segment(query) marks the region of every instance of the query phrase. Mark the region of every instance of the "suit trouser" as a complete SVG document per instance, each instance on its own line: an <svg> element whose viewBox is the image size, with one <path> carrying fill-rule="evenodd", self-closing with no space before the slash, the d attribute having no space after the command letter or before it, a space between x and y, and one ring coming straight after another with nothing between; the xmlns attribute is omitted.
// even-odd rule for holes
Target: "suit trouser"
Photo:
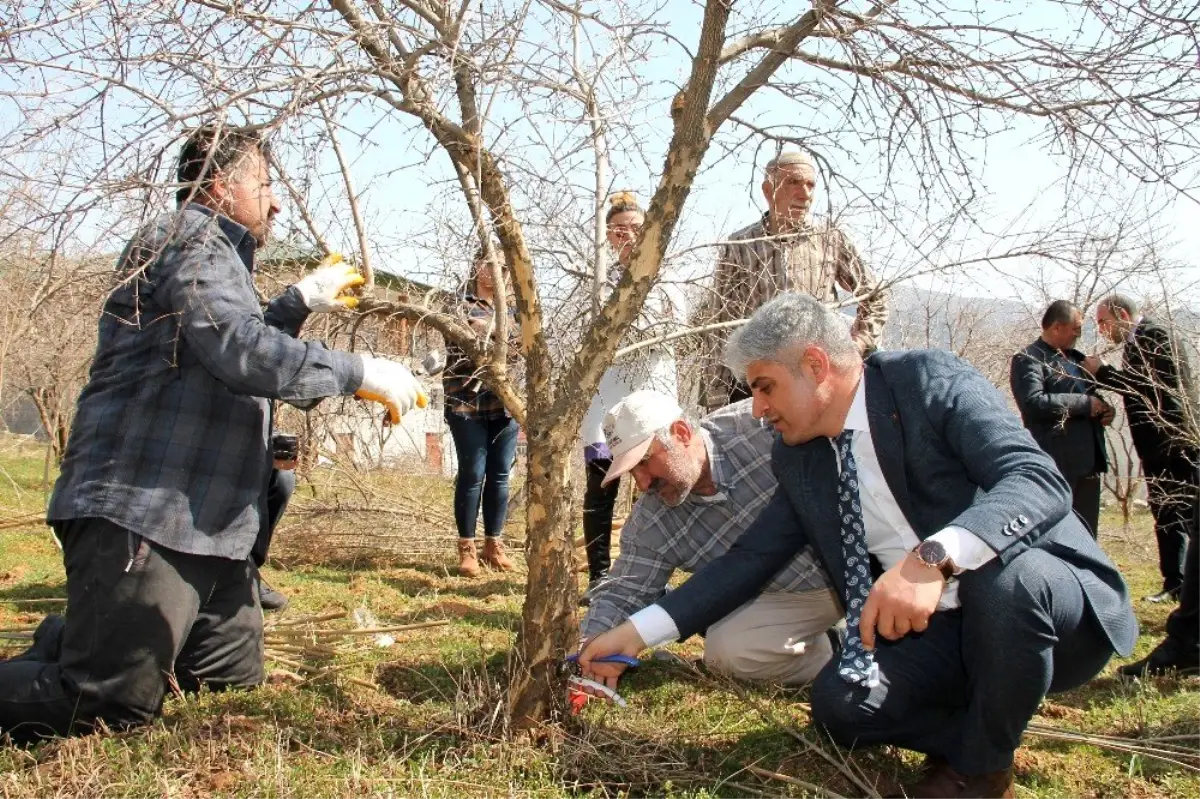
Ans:
<svg viewBox="0 0 1200 799"><path fill-rule="evenodd" d="M1200 500L1196 461L1200 458L1200 453L1194 450L1190 452L1178 452L1154 459L1143 459L1142 464L1148 487L1147 493L1148 503L1155 520L1155 531L1164 590L1178 590L1183 582L1184 561L1189 538L1194 531L1196 505Z"/></svg>
<svg viewBox="0 0 1200 799"><path fill-rule="evenodd" d="M1166 631L1169 638L1173 638L1185 649L1195 652L1200 649L1200 540L1200 501L1193 507L1193 521L1189 535L1189 543L1185 559L1185 567L1179 606L1169 615L1166 624ZM1197 466L1197 478L1200 483L1200 466Z"/></svg>
<svg viewBox="0 0 1200 799"><path fill-rule="evenodd" d="M156 544L104 519L83 518L56 524L56 532L62 544L67 578L68 611L56 641L35 641L35 647L23 657L0 663L0 730L18 739L87 732L98 719L114 729L146 723L159 713L171 678L181 690L254 686L263 680L262 616L250 561L179 553Z"/></svg>
<svg viewBox="0 0 1200 799"><path fill-rule="evenodd" d="M287 508L296 486L295 472L291 470L272 469L267 491L267 514L266 523L261 529L251 551L251 559L256 567L260 567L266 562L270 545L276 528Z"/></svg>
<svg viewBox="0 0 1200 799"><path fill-rule="evenodd" d="M1076 478L1071 484L1073 510L1082 518L1093 538L1098 538L1098 526L1099 520L1102 478L1100 474L1093 473Z"/></svg>
<svg viewBox="0 0 1200 799"><path fill-rule="evenodd" d="M961 609L935 613L926 632L891 642L879 638L875 655L881 682L874 689L850 685L828 666L815 681L812 694L812 716L841 746L888 744L945 757L955 769L966 775L998 771L1011 766L1021 735L1046 694L1076 688L1098 674L1113 653L1110 641L1090 611L1077 576L1059 559L1039 549L1029 549L1002 568L998 559L960 578Z"/></svg>
<svg viewBox="0 0 1200 799"><path fill-rule="evenodd" d="M827 633L843 616L840 606L830 589L799 592L766 592L709 627L705 635L704 661L708 667L739 679L767 681L787 685L807 684L813 680L831 657L832 646Z"/></svg>

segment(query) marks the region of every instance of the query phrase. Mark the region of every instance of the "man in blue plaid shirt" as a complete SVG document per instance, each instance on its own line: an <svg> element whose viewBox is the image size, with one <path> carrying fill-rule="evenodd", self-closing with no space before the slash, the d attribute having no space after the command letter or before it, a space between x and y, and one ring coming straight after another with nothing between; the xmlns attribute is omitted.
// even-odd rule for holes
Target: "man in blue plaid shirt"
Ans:
<svg viewBox="0 0 1200 799"><path fill-rule="evenodd" d="M327 396L354 395L386 404L394 422L422 396L419 384L402 364L338 351L294 338L307 315L348 305L339 293L361 281L345 266L317 270L261 310L253 285L254 253L265 242L279 205L272 192L266 144L255 130L208 125L193 132L184 145L179 164L178 210L150 222L135 235L119 260L115 285L100 317L98 342L88 381L82 393L48 517L62 545L67 579L68 615L44 622L29 653L0 665L0 731L21 738L87 731L101 720L112 729L145 723L160 711L168 680L185 690L256 685L263 677L262 617L249 554L263 523L272 458L269 446L271 399L307 407Z"/></svg>
<svg viewBox="0 0 1200 799"><path fill-rule="evenodd" d="M609 482L629 471L643 493L621 531L620 553L609 574L591 590L589 610L581 625L581 636L588 639L620 624L633 612L659 599L676 569L694 572L726 552L770 500L777 487L770 460L775 431L753 418L750 399L719 409L696 424L686 419L674 399L658 391L636 391L612 409L605 419L605 437L615 457L604 479ZM821 567L806 548L778 573L763 593L706 630L704 660L709 667L739 678L790 684L809 683L831 657L831 642L825 633L841 619L840 606Z"/></svg>

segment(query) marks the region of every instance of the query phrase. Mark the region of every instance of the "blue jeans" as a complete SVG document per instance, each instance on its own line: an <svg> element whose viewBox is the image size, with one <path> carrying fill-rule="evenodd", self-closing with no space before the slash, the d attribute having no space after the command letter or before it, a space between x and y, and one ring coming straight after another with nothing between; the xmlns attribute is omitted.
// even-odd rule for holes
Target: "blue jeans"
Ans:
<svg viewBox="0 0 1200 799"><path fill-rule="evenodd" d="M482 497L482 504L485 535L490 537L501 536L507 515L510 473L514 463L519 427L514 419L504 417L490 419L470 418L447 412L446 419L457 451L458 469L455 485L454 514L459 538L474 539Z"/></svg>

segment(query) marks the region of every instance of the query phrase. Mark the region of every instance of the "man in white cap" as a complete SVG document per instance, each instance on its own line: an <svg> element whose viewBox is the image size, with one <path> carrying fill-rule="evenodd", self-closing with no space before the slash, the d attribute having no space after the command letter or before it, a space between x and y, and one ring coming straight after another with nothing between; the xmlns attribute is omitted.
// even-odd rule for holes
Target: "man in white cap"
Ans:
<svg viewBox="0 0 1200 799"><path fill-rule="evenodd" d="M864 356L877 348L887 316L886 294L847 236L827 219L813 221L811 213L817 182L817 170L811 158L801 151L785 151L767 163L761 187L768 207L761 219L729 236L729 241L720 250L711 294L691 322L696 326L746 319L770 299L783 292L801 292L827 303L837 300L839 289L854 295L859 305L851 333ZM710 411L751 395L747 387L726 368L721 358L730 328L711 331L701 337L701 404Z"/></svg>
<svg viewBox="0 0 1200 799"><path fill-rule="evenodd" d="M724 407L697 424L687 418L673 397L645 389L631 394L608 413L603 428L614 459L604 479L608 482L629 471L642 493L622 531L620 554L607 577L592 589L589 610L581 625L581 637L591 638L623 622L630 614L661 596L676 568L692 573L724 553L760 513L775 491L776 481L771 469L771 451L776 435L753 417L749 401ZM809 683L832 655L827 631L840 620L840 611L825 574L805 549L764 588L763 593L706 630L704 662L711 668L739 678L791 684Z"/></svg>

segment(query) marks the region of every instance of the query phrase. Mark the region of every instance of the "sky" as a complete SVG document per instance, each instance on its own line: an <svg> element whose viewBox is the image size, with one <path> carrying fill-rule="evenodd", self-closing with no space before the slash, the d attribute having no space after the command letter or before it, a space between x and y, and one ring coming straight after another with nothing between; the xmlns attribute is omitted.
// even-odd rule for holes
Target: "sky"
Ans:
<svg viewBox="0 0 1200 799"><path fill-rule="evenodd" d="M974 296L1003 296L1042 302L1039 264L1028 258L1005 261L1000 269L978 266L945 274L921 274L949 260L979 256L1015 232L1049 228L1066 218L1100 234L1122 222L1141 229L1152 219L1167 257L1181 263L1164 288L1145 281L1130 286L1134 291L1167 291L1185 303L1200 305L1200 208L1192 198L1138 181L1109 164L1075 174L1036 120L988 118L984 137L963 131L953 139L973 175L970 185L976 193L972 221L945 226L944 219L955 192L932 195L917 185L917 173L945 153L929 152L892 170L887 190L882 186L884 142L870 140L878 128L843 113L846 103L813 96L797 101L763 89L738 114L760 127L782 130L793 123L816 132L811 147L838 175L825 175L817 202L820 213L835 216L874 268L887 278L905 277L917 285ZM337 109L341 142L373 241L372 254L377 267L420 279L446 282L458 266L434 250L462 238L464 214L449 164L422 129L377 105ZM634 72L649 84L641 93L628 91L613 120L611 188L633 190L645 201L653 191L671 130L664 114L671 96L687 75L680 48L696 45L701 6L688 0L662 0L659 15L673 41L658 41L654 57L637 63ZM669 273L679 280L704 275L715 257L709 244L752 222L763 210L759 171L775 146L728 125L714 144L697 179L673 246ZM569 167L558 174L544 153L574 144L582 127L577 107L551 110L526 96L489 96L493 138L531 173L540 173L547 224L577 225L576 238L588 236L589 214L584 212L592 179L586 151L572 156ZM306 151L285 147L279 151L296 174L313 166L309 205L332 246L351 253L358 248L332 150ZM996 3L987 6L994 18L1028 33L1071 30L1078 24L1058 5L1030 2ZM116 138L137 136L135 105L110 104L104 119ZM10 103L0 103L0 127L12 131L26 124ZM937 231L946 239L927 262L914 242ZM97 219L80 229L83 237L112 237L112 228ZM523 201L537 182L515 168L511 174ZM297 211L286 201L278 228L301 227ZM604 41L581 46L584 61L608 54ZM758 9L764 16L795 6L781 1ZM779 73L790 80L812 74L790 65ZM76 155L81 164L96 158L85 144ZM1200 185L1195 171L1182 177L1190 188ZM611 98L630 86L617 80L611 87ZM1052 273L1050 291L1070 278ZM523 115L532 109L540 114L532 126ZM892 133L891 145L905 143L903 133ZM955 179L953 189L965 194L966 182ZM967 19L952 8L948 20ZM574 204L553 197L559 191Z"/></svg>

